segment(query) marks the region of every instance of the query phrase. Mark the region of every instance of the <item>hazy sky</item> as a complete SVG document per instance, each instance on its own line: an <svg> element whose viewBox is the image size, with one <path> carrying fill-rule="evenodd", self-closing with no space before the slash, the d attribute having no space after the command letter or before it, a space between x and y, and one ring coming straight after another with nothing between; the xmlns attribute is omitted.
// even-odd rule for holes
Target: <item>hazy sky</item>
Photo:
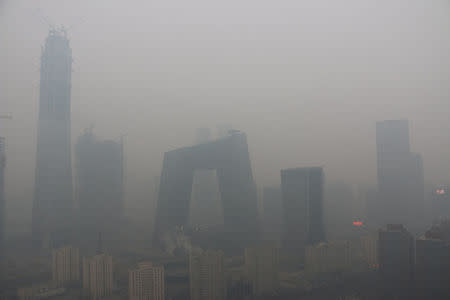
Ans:
<svg viewBox="0 0 450 300"><path fill-rule="evenodd" d="M162 158L165 151L193 143L195 127L214 127L219 123L228 123L247 133L257 186L279 183L279 169L288 167L324 165L328 181L341 180L351 183L376 183L375 148L375 120L406 118L411 121L412 150L423 154L427 183L450 183L450 4L448 0L188 0L40 0L0 0L0 112L10 112L15 116L13 121L0 120L0 135L7 136L7 199L11 217L18 213L30 217L34 175L40 52L49 28L46 22L68 27L73 53L72 118L74 142L84 128L94 124L96 133L102 138L117 138L126 133L127 207L149 199L154 178L160 174Z"/></svg>

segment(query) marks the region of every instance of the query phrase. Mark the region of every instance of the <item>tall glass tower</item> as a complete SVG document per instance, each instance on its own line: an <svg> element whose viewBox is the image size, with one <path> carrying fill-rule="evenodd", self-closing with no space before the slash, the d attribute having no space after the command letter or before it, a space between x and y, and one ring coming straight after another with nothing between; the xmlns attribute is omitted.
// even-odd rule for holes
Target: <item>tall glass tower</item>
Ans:
<svg viewBox="0 0 450 300"><path fill-rule="evenodd" d="M40 75L40 91L35 180L35 187L33 207L33 239L37 247L56 246L67 242L70 222L72 215L73 196L71 158L71 122L70 113L72 53L64 28L60 30L51 30L42 49Z"/></svg>

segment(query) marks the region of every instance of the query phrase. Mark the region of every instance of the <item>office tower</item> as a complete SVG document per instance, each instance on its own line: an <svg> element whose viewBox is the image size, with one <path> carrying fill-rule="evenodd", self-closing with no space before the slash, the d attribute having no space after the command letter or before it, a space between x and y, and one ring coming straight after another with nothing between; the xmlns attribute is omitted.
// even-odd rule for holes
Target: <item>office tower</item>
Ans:
<svg viewBox="0 0 450 300"><path fill-rule="evenodd" d="M52 250L52 279L58 287L63 287L80 281L80 260L79 251L77 248L73 248L68 246Z"/></svg>
<svg viewBox="0 0 450 300"><path fill-rule="evenodd" d="M224 266L224 255L222 251L218 251L208 250L204 251L197 249L191 252L189 256L189 270L190 292L190 300L224 300L226 296Z"/></svg>
<svg viewBox="0 0 450 300"><path fill-rule="evenodd" d="M245 278L241 278L239 279L234 281L230 280L228 281L227 286L227 300L249 300L254 299L254 295L252 283L248 280Z"/></svg>
<svg viewBox="0 0 450 300"><path fill-rule="evenodd" d="M320 166L310 168L301 168L281 170L281 185L283 208L285 225L284 226L284 243L287 248L299 249L303 249L306 245L315 244L325 240L323 220L323 189L324 179L323 170Z"/></svg>
<svg viewBox="0 0 450 300"><path fill-rule="evenodd" d="M361 249L363 258L370 269L376 269L379 267L378 254L378 236L374 234L372 235L368 235L360 237Z"/></svg>
<svg viewBox="0 0 450 300"><path fill-rule="evenodd" d="M5 144L5 139L2 137L0 137L0 263L2 260L4 255L5 247L5 224L6 212L5 193L4 189L5 187L4 182L5 178L4 176L6 163ZM1 271L0 274L1 277Z"/></svg>
<svg viewBox="0 0 450 300"><path fill-rule="evenodd" d="M206 169L196 169L194 172L193 178L190 209L189 224L195 226L199 225L202 226L208 226L223 225L223 216L222 212L223 210L220 204L220 195L217 175L216 170ZM207 128L200 128L196 130L195 144L199 145L211 142L211 131Z"/></svg>
<svg viewBox="0 0 450 300"><path fill-rule="evenodd" d="M104 141L98 140L92 132L92 130L86 130L84 134L79 137L75 148L76 160L76 173L77 197L79 208L79 214L78 225L83 239L88 239L92 245L99 232L106 233L111 233L120 227L124 212L124 187L123 178L124 174L123 161L123 143L108 140Z"/></svg>
<svg viewBox="0 0 450 300"><path fill-rule="evenodd" d="M164 268L163 266L153 266L151 262L144 262L138 264L138 268L133 270L129 270L129 300L165 300L165 291Z"/></svg>
<svg viewBox="0 0 450 300"><path fill-rule="evenodd" d="M377 159L378 181L378 201L381 208L378 218L379 225L383 225L389 223L399 223L404 224L415 231L421 229L422 225L424 206L424 176L421 156L410 151L408 120L390 120L388 121L377 122L376 127Z"/></svg>
<svg viewBox="0 0 450 300"><path fill-rule="evenodd" d="M278 187L265 187L263 190L263 211L262 224L263 238L267 240L276 241L281 241L282 234L283 228L283 213L281 195L281 189Z"/></svg>
<svg viewBox="0 0 450 300"><path fill-rule="evenodd" d="M444 240L444 236L440 227L436 226L425 233L427 234L416 240L416 273L415 275L416 283L419 287L433 291L433 295L438 293L443 290L448 289L448 280L450 277L450 243Z"/></svg>
<svg viewBox="0 0 450 300"><path fill-rule="evenodd" d="M268 244L249 248L246 248L244 252L245 270L246 275L252 285L254 295L270 294L276 291L279 287L279 249L273 245Z"/></svg>
<svg viewBox="0 0 450 300"><path fill-rule="evenodd" d="M379 256L379 269L381 277L385 285L392 288L403 288L409 284L413 278L414 264L415 255L414 248L414 237L407 231L403 225L399 224L388 224L387 227L379 230L378 238Z"/></svg>
<svg viewBox="0 0 450 300"><path fill-rule="evenodd" d="M224 230L228 236L229 244L236 246L244 245L252 240L257 238L258 222L256 190L253 181L252 172L246 137L244 133L236 131L226 137L211 142L166 152L164 158L160 185L157 211L155 240L165 247L163 237L177 228L187 225L190 205L194 170L199 169L216 169L220 190L220 196L223 208L224 224Z"/></svg>
<svg viewBox="0 0 450 300"><path fill-rule="evenodd" d="M34 200L33 205L33 241L37 247L47 247L50 243L56 247L67 242L73 205L72 200L71 138L71 119L70 114L72 52L64 30L51 30L43 48L41 57L39 110L37 140L37 147Z"/></svg>
<svg viewBox="0 0 450 300"><path fill-rule="evenodd" d="M356 261L356 251L349 241L336 241L327 243L323 242L315 245L307 246L305 252L305 270L310 273L314 274L319 273L331 273L349 271Z"/></svg>
<svg viewBox="0 0 450 300"><path fill-rule="evenodd" d="M112 256L102 253L104 254L99 254L91 258L83 258L83 287L84 299L97 300L101 299L112 294L113 284L113 273Z"/></svg>

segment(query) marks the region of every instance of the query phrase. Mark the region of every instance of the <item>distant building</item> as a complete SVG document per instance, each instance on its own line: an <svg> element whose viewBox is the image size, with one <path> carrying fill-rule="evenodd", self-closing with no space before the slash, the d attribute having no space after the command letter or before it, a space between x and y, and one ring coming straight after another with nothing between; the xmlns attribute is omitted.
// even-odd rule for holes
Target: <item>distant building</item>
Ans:
<svg viewBox="0 0 450 300"><path fill-rule="evenodd" d="M6 168L5 139L2 137L0 137L0 263L3 258L5 249L5 221L6 217L5 188L5 166ZM2 271L0 275L1 276Z"/></svg>
<svg viewBox="0 0 450 300"><path fill-rule="evenodd" d="M409 126L407 120L389 120L376 123L376 129L377 159L378 181L378 201L381 208L378 217L378 224L382 225L390 223L397 223L404 224L415 231L422 230L422 222L424 215L424 176L422 159L420 155L410 151L409 134Z"/></svg>
<svg viewBox="0 0 450 300"><path fill-rule="evenodd" d="M99 232L106 233L113 233L119 228L124 215L124 186L123 145L121 142L109 141L101 141L97 139L91 130L87 130L84 134L79 137L75 149L77 195L79 207L79 212L78 225L82 235L80 239L86 239L92 244ZM88 235L92 237L88 239Z"/></svg>
<svg viewBox="0 0 450 300"><path fill-rule="evenodd" d="M133 270L129 270L129 300L165 300L165 291L164 266L155 266L150 262L144 262L138 264L138 268Z"/></svg>
<svg viewBox="0 0 450 300"><path fill-rule="evenodd" d="M363 258L367 264L368 267L372 269L377 269L379 266L378 255L378 236L374 235L367 235L360 238L362 254Z"/></svg>
<svg viewBox="0 0 450 300"><path fill-rule="evenodd" d="M315 244L325 240L323 217L323 191L324 179L323 170L320 166L310 168L301 168L281 170L281 187L283 207L284 219L285 223L284 228L284 243L287 248L295 248L293 249L303 248L307 245Z"/></svg>
<svg viewBox="0 0 450 300"><path fill-rule="evenodd" d="M265 240L276 241L281 241L283 229L283 212L281 195L281 191L280 187L265 187L263 190L263 210L262 225L263 237Z"/></svg>
<svg viewBox="0 0 450 300"><path fill-rule="evenodd" d="M112 294L113 284L113 271L112 256L105 254L99 254L91 258L83 258L83 287L84 299L95 300L99 300L103 298Z"/></svg>
<svg viewBox="0 0 450 300"><path fill-rule="evenodd" d="M258 218L256 189L254 184L246 135L241 132L233 132L229 136L206 143L174 150L165 153L162 169L158 200L154 240L163 248L167 248L163 238L175 228L188 225L190 204L192 196L194 170L203 169L216 169L220 190L220 198L222 203L224 220L224 230L230 246L242 248L250 242L259 238L258 233Z"/></svg>
<svg viewBox="0 0 450 300"><path fill-rule="evenodd" d="M26 287L22 287L17 290L17 295L19 300L35 300L46 299L50 298L55 299L62 296L66 293L66 290L67 289L55 286L54 283L44 283L40 284L34 284L30 286Z"/></svg>
<svg viewBox="0 0 450 300"><path fill-rule="evenodd" d="M276 246L270 245L263 245L245 249L244 255L245 265L245 273L252 285L253 292L255 295L268 294L274 293L279 287L279 250Z"/></svg>
<svg viewBox="0 0 450 300"><path fill-rule="evenodd" d="M414 239L412 235L407 231L403 225L399 224L388 224L386 228L379 230L378 242L379 252L379 270L381 278L386 286L396 288L403 288L412 282L414 274L414 264L415 258Z"/></svg>
<svg viewBox="0 0 450 300"><path fill-rule="evenodd" d="M431 233L429 233L424 236L416 240L416 283L419 287L428 289L436 292L443 289L448 288L448 281L450 277L450 244L443 240L441 236L435 236Z"/></svg>
<svg viewBox="0 0 450 300"><path fill-rule="evenodd" d="M227 286L227 300L250 300L254 299L253 285L252 285L251 281L250 281L245 278L241 278L238 280L234 280L236 281L229 280Z"/></svg>
<svg viewBox="0 0 450 300"><path fill-rule="evenodd" d="M52 29L47 38L41 54L40 79L39 113L38 122L35 185L32 218L32 229L34 245L39 248L58 247L67 243L70 238L73 204L72 170L71 161L71 86L72 64L72 52L68 39L64 30L56 30Z"/></svg>
<svg viewBox="0 0 450 300"><path fill-rule="evenodd" d="M307 246L305 252L305 270L310 273L314 274L323 273L330 273L350 271L356 260L355 250L349 241L336 241L327 243L323 242L315 245Z"/></svg>
<svg viewBox="0 0 450 300"><path fill-rule="evenodd" d="M208 250L204 251L200 250L195 250L190 253L189 260L190 300L226 300L226 293L224 265L224 255L222 251L216 251Z"/></svg>
<svg viewBox="0 0 450 300"><path fill-rule="evenodd" d="M58 287L64 287L72 283L80 281L80 257L78 249L68 246L52 250L52 280L56 283Z"/></svg>

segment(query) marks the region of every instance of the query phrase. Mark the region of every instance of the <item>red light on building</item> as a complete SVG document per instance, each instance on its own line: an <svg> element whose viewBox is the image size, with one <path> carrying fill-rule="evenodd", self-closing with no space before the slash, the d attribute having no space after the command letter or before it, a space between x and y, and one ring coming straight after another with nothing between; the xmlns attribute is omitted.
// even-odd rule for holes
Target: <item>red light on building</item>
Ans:
<svg viewBox="0 0 450 300"><path fill-rule="evenodd" d="M436 192L437 195L444 195L446 193L444 189L437 189Z"/></svg>
<svg viewBox="0 0 450 300"><path fill-rule="evenodd" d="M359 221L354 221L353 224L355 226L363 226L364 225L363 222Z"/></svg>

